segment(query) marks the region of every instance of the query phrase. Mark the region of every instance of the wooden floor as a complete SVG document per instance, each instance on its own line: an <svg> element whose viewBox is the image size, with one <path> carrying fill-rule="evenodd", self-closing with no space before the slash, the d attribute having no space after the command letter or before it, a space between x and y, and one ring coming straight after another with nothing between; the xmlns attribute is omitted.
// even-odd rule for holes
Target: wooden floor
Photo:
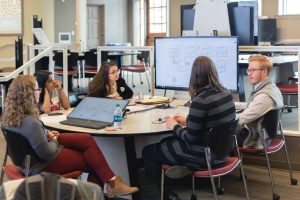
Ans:
<svg viewBox="0 0 300 200"><path fill-rule="evenodd" d="M265 168L261 168L250 166L245 166L245 171L247 175L247 181L250 197L250 199L261 200L268 200L272 199L271 192L271 188L269 182L267 171ZM281 196L281 200L300 200L300 185L294 186L290 185L289 175L287 171L277 170L273 170L274 177L278 191ZM244 191L243 182L239 178L238 172L235 172L231 175L225 176L222 180L222 184L225 188L225 193L219 198L226 200L236 200L245 199L245 195ZM185 179L172 181L170 184L174 191L178 193L181 198L185 200L190 199L191 190L190 177L186 177ZM146 176L143 170L141 170L142 185L142 189L143 195L145 200L155 200L157 195L158 195L156 189ZM214 199L212 191L209 180L198 180L196 186L196 193L199 199ZM2 167L3 156L5 147L5 141L1 132L0 137L0 163ZM295 172L294 177L300 180L300 172Z"/></svg>

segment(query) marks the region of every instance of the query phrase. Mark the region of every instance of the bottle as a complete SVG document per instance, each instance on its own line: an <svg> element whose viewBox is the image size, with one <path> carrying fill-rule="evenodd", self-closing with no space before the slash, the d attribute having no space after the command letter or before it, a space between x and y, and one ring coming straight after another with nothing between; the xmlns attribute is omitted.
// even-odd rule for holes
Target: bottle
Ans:
<svg viewBox="0 0 300 200"><path fill-rule="evenodd" d="M123 113L119 103L117 103L115 108L114 115L114 128L118 129L118 130L122 129Z"/></svg>

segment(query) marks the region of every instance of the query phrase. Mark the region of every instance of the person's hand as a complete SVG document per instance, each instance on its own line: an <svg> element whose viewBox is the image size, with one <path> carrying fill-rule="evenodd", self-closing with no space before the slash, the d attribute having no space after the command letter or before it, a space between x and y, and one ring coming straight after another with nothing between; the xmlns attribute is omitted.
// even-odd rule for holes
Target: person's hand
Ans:
<svg viewBox="0 0 300 200"><path fill-rule="evenodd" d="M57 131L52 130L51 132L56 136L58 137L59 136L59 132Z"/></svg>
<svg viewBox="0 0 300 200"><path fill-rule="evenodd" d="M123 98L120 96L115 96L114 99L118 100L122 100Z"/></svg>
<svg viewBox="0 0 300 200"><path fill-rule="evenodd" d="M49 140L56 139L58 138L59 133L56 131L48 131L47 134Z"/></svg>
<svg viewBox="0 0 300 200"><path fill-rule="evenodd" d="M53 80L53 87L58 89L61 90L62 88L61 84L59 80Z"/></svg>
<svg viewBox="0 0 300 200"><path fill-rule="evenodd" d="M175 119L174 117L168 117L166 120L166 124L167 128L172 129L173 129L174 125L178 124L178 123Z"/></svg>
<svg viewBox="0 0 300 200"><path fill-rule="evenodd" d="M181 114L177 114L173 116L174 118L177 122L178 123L183 126L186 126L186 116L180 115Z"/></svg>

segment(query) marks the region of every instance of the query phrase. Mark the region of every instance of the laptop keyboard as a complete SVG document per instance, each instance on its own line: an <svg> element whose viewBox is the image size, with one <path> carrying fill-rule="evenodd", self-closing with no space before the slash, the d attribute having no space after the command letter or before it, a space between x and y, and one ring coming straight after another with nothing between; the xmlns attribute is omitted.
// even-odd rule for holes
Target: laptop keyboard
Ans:
<svg viewBox="0 0 300 200"><path fill-rule="evenodd" d="M70 118L66 120L59 122L62 124L81 127L87 128L98 129L106 128L104 127L109 126L112 125L109 123L97 121L81 119Z"/></svg>

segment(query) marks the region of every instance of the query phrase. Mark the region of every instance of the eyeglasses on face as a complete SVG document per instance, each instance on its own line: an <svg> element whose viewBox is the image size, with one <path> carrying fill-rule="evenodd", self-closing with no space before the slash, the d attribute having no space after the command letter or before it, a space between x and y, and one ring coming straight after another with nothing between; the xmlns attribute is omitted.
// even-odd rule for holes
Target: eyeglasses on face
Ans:
<svg viewBox="0 0 300 200"><path fill-rule="evenodd" d="M109 73L110 74L120 74L120 70L115 70Z"/></svg>
<svg viewBox="0 0 300 200"><path fill-rule="evenodd" d="M257 69L248 69L246 70L247 74L250 74L251 72L251 74L255 72L257 70L263 70L265 69L261 69L255 68Z"/></svg>

